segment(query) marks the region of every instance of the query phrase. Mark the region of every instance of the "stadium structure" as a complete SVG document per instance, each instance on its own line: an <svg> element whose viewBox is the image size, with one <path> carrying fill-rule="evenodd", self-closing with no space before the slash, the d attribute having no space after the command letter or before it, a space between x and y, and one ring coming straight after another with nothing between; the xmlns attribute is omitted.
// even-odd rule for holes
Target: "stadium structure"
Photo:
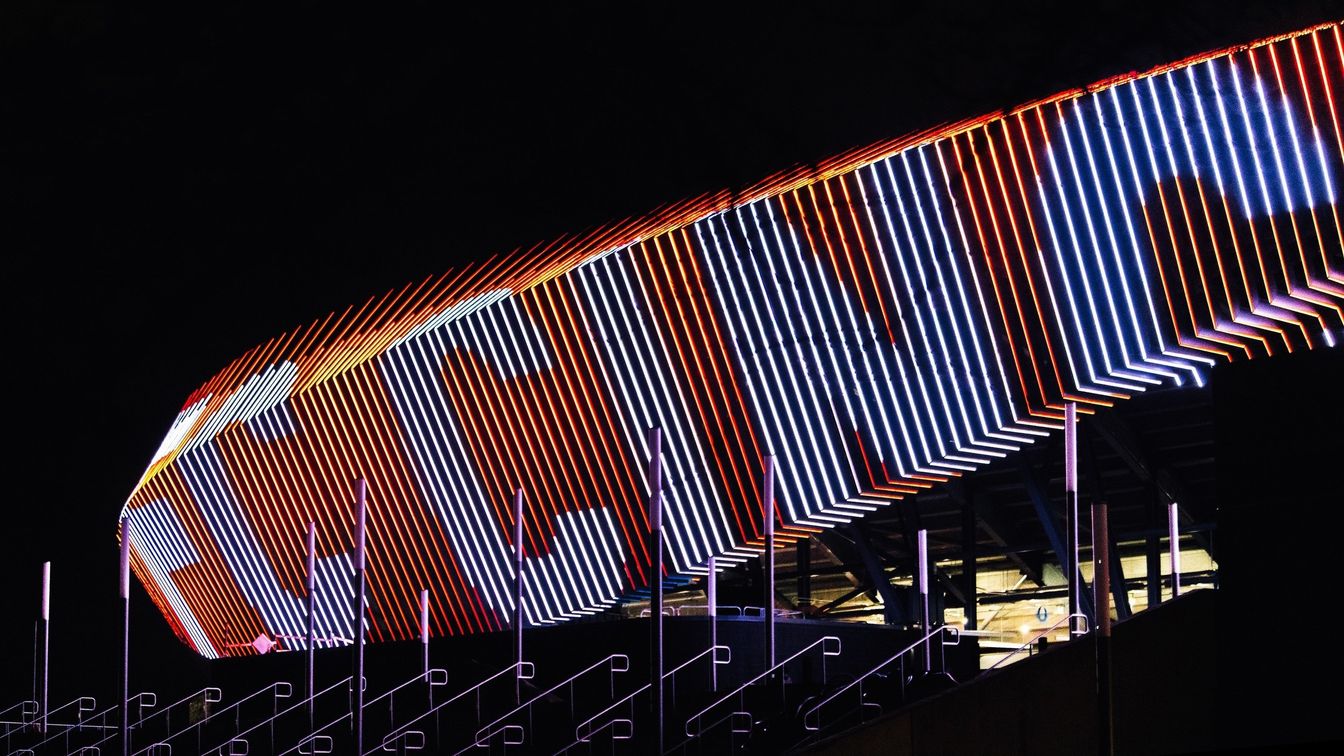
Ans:
<svg viewBox="0 0 1344 756"><path fill-rule="evenodd" d="M133 522L133 569L182 639L207 658L249 652L255 637L298 639L304 627L304 530L317 522L321 634L348 639L353 480L369 480L369 634L374 641L415 638L419 590L430 590L432 633L448 635L503 629L511 612L511 499L522 489L527 622L556 622L596 611L649 585L647 429L662 428L668 578L742 561L761 550L763 458L777 459L776 517L784 539L809 538L1038 446L1062 427L1066 401L1098 415L1141 393L1201 386L1213 365L1333 346L1341 338L1344 262L1337 202L1344 151L1337 98L1344 96L1338 27L1333 26L1186 61L846 154L816 167L785 172L742 194L699 197L636 220L417 283L277 337L245 354L189 396L122 512Z"/></svg>
<svg viewBox="0 0 1344 756"><path fill-rule="evenodd" d="M1335 499L1344 313L1344 126L1344 31L1330 23L1107 80L1009 110L928 129L782 172L746 190L704 195L631 219L410 284L271 339L243 354L188 397L120 513L124 581L132 571L195 661L212 661L209 686L162 705L125 671L119 703L99 711L91 697L48 707L45 652L40 695L0 712L0 748L11 753L511 753L1151 753L1337 737L1332 701L1309 684L1344 672L1328 650L1286 669L1278 652L1296 628L1293 618L1243 622L1257 607L1315 605L1340 523Z"/></svg>

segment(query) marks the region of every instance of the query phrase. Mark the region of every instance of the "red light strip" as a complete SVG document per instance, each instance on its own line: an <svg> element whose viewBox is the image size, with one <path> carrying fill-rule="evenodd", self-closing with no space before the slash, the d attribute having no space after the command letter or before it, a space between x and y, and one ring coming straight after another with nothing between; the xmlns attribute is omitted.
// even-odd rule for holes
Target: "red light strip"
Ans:
<svg viewBox="0 0 1344 756"><path fill-rule="evenodd" d="M248 653L256 635L283 636L282 649L299 648L305 523L319 523L319 622L327 636L349 636L350 484L363 477L369 488L369 628L374 641L417 637L419 591L429 590L434 634L501 630L512 610L511 501L515 488L525 489L524 564L529 622L553 622L588 613L648 585L646 429L663 427L668 575L699 570L710 555L730 564L761 549L760 477L765 454L781 460L775 485L781 543L802 538L956 477L1062 426L1065 401L1098 412L1152 385L1200 378L1214 362L1331 345L1344 335L1344 233L1339 214L1344 145L1336 94L1344 88L1344 41L1335 23L1117 78L1014 109L853 150L813 167L791 167L743 193L717 192L667 205L653 213L420 280L290 331L245 353L192 393L125 507L133 523L132 567L178 635L205 656Z"/></svg>

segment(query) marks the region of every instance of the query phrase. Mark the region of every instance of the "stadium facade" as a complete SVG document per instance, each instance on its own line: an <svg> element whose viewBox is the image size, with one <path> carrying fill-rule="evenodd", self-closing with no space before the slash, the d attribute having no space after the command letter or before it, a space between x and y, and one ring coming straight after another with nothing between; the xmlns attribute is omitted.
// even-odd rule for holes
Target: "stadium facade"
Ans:
<svg viewBox="0 0 1344 756"><path fill-rule="evenodd" d="M501 630L512 612L512 497L523 490L525 613L530 623L556 622L592 612L649 585L653 574L646 543L648 428L662 429L666 576L750 558L762 544L761 484L766 456L776 458L776 520L785 540L836 526L1014 453L1061 429L1066 401L1094 413L1155 387L1200 385L1216 363L1332 346L1344 336L1344 234L1338 202L1344 170L1344 42L1336 23L1118 78L1021 107L872 146L773 177L748 191L699 197L636 219L419 282L275 338L243 355L189 397L122 511L132 522L132 568L180 638L205 657L250 654L257 636L300 649L305 626L304 533L309 521L318 523L317 628L326 640L352 638L352 481L363 477L369 490L368 632L375 642L417 637L420 590L429 590L434 635Z"/></svg>

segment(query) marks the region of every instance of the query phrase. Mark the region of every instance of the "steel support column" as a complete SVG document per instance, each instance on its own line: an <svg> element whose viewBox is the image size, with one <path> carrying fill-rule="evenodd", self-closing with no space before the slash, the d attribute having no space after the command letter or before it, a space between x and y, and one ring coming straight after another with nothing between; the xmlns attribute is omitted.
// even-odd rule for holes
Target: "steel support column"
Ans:
<svg viewBox="0 0 1344 756"><path fill-rule="evenodd" d="M1169 552L1172 593L1172 599L1180 595L1180 556L1179 533L1179 504L1173 501L1168 506Z"/></svg>
<svg viewBox="0 0 1344 756"><path fill-rule="evenodd" d="M1052 550L1054 550L1066 577L1068 576L1068 569L1064 563L1067 558L1067 547L1055 517L1051 510L1050 501L1040 480L1028 460L1020 458L1019 467L1023 481L1040 523ZM1080 577L1075 578L1081 589L1079 598L1086 616L1092 617L1092 599ZM1070 606L1074 605L1071 597Z"/></svg>
<svg viewBox="0 0 1344 756"><path fill-rule="evenodd" d="M316 538L315 523L309 521L305 541L306 641L305 697L310 733L315 729L315 719L313 701L315 690L315 588L316 584L315 573Z"/></svg>
<svg viewBox="0 0 1344 756"><path fill-rule="evenodd" d="M130 555L131 521L129 517L124 517L122 521L119 568L120 588L123 616L122 631L122 668L120 680L120 736L122 756L129 756L131 752L130 745L129 673L130 619Z"/></svg>
<svg viewBox="0 0 1344 756"><path fill-rule="evenodd" d="M1161 536L1157 533L1161 530L1160 505L1160 495L1154 486L1147 505L1147 525L1150 531L1145 540L1145 576L1147 584L1147 604L1150 608L1159 605L1162 601L1161 552Z"/></svg>
<svg viewBox="0 0 1344 756"><path fill-rule="evenodd" d="M927 636L931 629L931 617L929 592L930 588L930 582L929 575L931 567L929 560L927 540L928 530L920 529L917 533L917 566L918 587L920 598L920 616L921 633L925 636L923 653L924 671L927 676L931 670L931 639Z"/></svg>
<svg viewBox="0 0 1344 756"><path fill-rule="evenodd" d="M969 501L962 500L961 504L962 522L962 573L964 601L965 630L978 630L977 573L977 526L975 510Z"/></svg>
<svg viewBox="0 0 1344 756"><path fill-rule="evenodd" d="M717 691L717 664L713 663L713 648L718 645L717 620L717 569L715 557L710 556L707 562L706 589L708 622L709 628L709 640L711 651L710 675L711 691Z"/></svg>
<svg viewBox="0 0 1344 756"><path fill-rule="evenodd" d="M365 696L364 672L365 619L366 569L366 507L367 485L365 479L361 478L355 481L356 504L355 553L354 563L356 588L353 629L355 637L355 665L352 683L354 687L354 701L352 713L356 753L364 753L363 724L363 712Z"/></svg>
<svg viewBox="0 0 1344 756"><path fill-rule="evenodd" d="M49 618L51 577L51 562L47 561L42 564L40 618L41 664L40 686L37 692L40 717L38 721L38 731L45 734L47 730L48 694L49 686L50 616Z"/></svg>
<svg viewBox="0 0 1344 756"><path fill-rule="evenodd" d="M763 555L764 589L765 594L763 603L764 623L764 658L766 669L773 668L776 659L775 646L775 557L774 552L775 538L774 477L775 459L773 455L765 455L764 460L763 509L763 518L765 537L765 551Z"/></svg>
<svg viewBox="0 0 1344 756"><path fill-rule="evenodd" d="M514 525L514 583L513 587L514 597L512 632L515 687L515 705L521 705L524 618L523 603L524 599L523 550L523 490L519 487L515 492L513 504Z"/></svg>
<svg viewBox="0 0 1344 756"><path fill-rule="evenodd" d="M1078 497L1077 486L1077 430L1076 403L1070 402L1065 405L1064 443L1065 447L1065 521L1066 553L1060 558L1069 587L1068 611L1072 614L1081 613L1081 578L1078 559L1079 553ZM1074 620L1069 620L1070 634L1076 634L1080 629Z"/></svg>
<svg viewBox="0 0 1344 756"><path fill-rule="evenodd" d="M655 428L650 431L649 443L651 451L649 467L649 532L651 562L650 579L651 667L650 674L652 715L655 721L655 753L663 754L665 742L664 704L663 607L663 547L661 531L662 519L662 469L661 428Z"/></svg>
<svg viewBox="0 0 1344 756"><path fill-rule="evenodd" d="M1113 730L1111 643L1111 621L1108 596L1110 589L1110 549L1107 505L1103 500L1092 504L1093 537L1094 542L1093 557L1096 616L1095 640L1096 644L1096 687L1098 711L1097 741L1099 756L1110 756L1114 753Z"/></svg>

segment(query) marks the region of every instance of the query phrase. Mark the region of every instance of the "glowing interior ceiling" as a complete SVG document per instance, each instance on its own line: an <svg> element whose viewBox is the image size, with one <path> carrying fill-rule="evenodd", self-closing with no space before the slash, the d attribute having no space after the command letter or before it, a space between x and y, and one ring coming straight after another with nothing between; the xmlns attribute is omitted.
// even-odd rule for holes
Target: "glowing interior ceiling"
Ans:
<svg viewBox="0 0 1344 756"><path fill-rule="evenodd" d="M1157 386L1198 385L1215 363L1333 345L1344 322L1344 246L1337 203L1344 166L1338 97L1344 94L1344 50L1338 25L1329 25L1071 92L1013 111L851 152L814 169L786 171L745 194L701 197L641 219L428 280L278 337L240 357L189 397L124 510L133 522L133 568L180 637L205 656L254 653L250 641L265 633L285 648L302 647L304 526L319 523L318 629L325 639L350 639L351 480L367 477L370 492L369 631L374 641L414 638L420 589L429 588L435 635L502 629L511 609L511 493L525 489L525 610L530 622L553 622L595 610L649 583L645 513L646 429L663 428L668 574L693 572L713 554L730 563L759 548L762 454L778 456L778 521L786 537L841 523L1007 455L1060 427L1066 400L1093 411Z"/></svg>

